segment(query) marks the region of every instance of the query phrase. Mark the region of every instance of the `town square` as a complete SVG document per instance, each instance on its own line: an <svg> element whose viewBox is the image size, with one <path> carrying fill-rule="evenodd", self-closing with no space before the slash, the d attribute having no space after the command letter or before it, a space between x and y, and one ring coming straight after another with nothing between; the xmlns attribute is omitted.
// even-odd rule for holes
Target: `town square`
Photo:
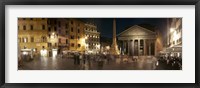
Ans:
<svg viewBox="0 0 200 88"><path fill-rule="evenodd" d="M18 18L18 70L182 70L182 18Z"/></svg>

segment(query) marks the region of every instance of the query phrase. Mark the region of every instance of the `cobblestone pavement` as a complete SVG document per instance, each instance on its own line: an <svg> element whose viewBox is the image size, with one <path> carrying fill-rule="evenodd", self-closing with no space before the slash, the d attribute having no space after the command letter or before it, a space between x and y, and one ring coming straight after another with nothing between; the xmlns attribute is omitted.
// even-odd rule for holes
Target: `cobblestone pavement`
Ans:
<svg viewBox="0 0 200 88"><path fill-rule="evenodd" d="M156 69L156 58L152 56L141 56L136 58L139 58L136 60L137 59L128 58L130 59L124 58L119 58L107 59L103 59L97 60L96 58L94 59L85 60L81 59L79 64L74 64L74 59L72 58L63 58L59 57L55 58L49 57L36 57L32 60L23 60L22 65L17 69L22 70L152 70Z"/></svg>

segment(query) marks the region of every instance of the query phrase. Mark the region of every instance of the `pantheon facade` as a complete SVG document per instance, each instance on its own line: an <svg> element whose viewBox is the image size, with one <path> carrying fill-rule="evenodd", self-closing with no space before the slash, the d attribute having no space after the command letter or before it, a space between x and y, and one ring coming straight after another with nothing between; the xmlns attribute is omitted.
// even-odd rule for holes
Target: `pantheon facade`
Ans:
<svg viewBox="0 0 200 88"><path fill-rule="evenodd" d="M140 26L136 25L133 26L127 29L119 34L118 35L118 40L122 43L120 47L121 47L120 52L121 50L121 54L125 55L134 56L152 56L156 55L156 36L157 38L156 32L150 30Z"/></svg>

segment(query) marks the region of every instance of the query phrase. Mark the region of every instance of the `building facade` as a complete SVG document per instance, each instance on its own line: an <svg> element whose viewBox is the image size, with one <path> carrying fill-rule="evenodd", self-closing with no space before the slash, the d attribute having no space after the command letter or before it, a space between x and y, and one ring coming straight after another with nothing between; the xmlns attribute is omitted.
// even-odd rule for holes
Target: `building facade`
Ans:
<svg viewBox="0 0 200 88"><path fill-rule="evenodd" d="M29 51L34 50L35 52L36 53L41 55L40 51L45 49L48 53L44 56L57 56L55 55L60 54L64 51L71 52L85 52L87 47L87 51L99 52L100 50L100 34L101 33L97 32L97 28L96 26L92 24L88 24L80 20L81 19L65 18L19 18L18 21L18 36L19 48L22 49L29 49Z"/></svg>
<svg viewBox="0 0 200 88"><path fill-rule="evenodd" d="M30 51L28 50L33 50L35 54L39 54L41 50L47 49L48 47L48 41L47 36L48 38L47 23L47 19L43 18L18 18L18 43L21 50L21 51L25 50Z"/></svg>
<svg viewBox="0 0 200 88"><path fill-rule="evenodd" d="M174 56L181 57L182 55L182 18L171 18L173 19L168 19L168 20L167 24L168 23L167 38L167 43L168 47L167 47L166 51L170 53L170 56Z"/></svg>
<svg viewBox="0 0 200 88"><path fill-rule="evenodd" d="M77 19L73 19L72 18L68 19L68 24L67 22L68 27L69 41L68 39L69 45L69 50L72 51L84 52L85 50L85 43L84 28L84 22L81 21Z"/></svg>
<svg viewBox="0 0 200 88"><path fill-rule="evenodd" d="M85 31L84 35L85 33L85 37L86 49L88 53L99 53L100 51L100 32L97 31L97 26L93 24L85 23L84 33Z"/></svg>
<svg viewBox="0 0 200 88"><path fill-rule="evenodd" d="M156 33L140 26L136 25L135 25L131 27L122 32L118 35L118 40L122 42L121 47L120 45L121 49L120 53L124 55L135 56L147 56L156 55L157 51L156 50Z"/></svg>
<svg viewBox="0 0 200 88"><path fill-rule="evenodd" d="M169 47L172 47L178 45L182 45L182 19L180 18L171 18L173 19L168 19L168 27L169 25L168 30L168 36L167 39L168 37L167 41L168 39L167 43Z"/></svg>

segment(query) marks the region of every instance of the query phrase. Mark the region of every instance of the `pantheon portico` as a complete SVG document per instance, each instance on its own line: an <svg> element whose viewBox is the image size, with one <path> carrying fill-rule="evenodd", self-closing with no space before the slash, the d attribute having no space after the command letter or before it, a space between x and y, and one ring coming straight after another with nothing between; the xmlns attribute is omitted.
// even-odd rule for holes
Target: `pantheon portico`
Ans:
<svg viewBox="0 0 200 88"><path fill-rule="evenodd" d="M118 35L118 40L122 42L121 49L121 54L132 56L145 56L156 55L156 32L154 32L150 30L140 26L136 25L133 26L127 29L119 34Z"/></svg>

